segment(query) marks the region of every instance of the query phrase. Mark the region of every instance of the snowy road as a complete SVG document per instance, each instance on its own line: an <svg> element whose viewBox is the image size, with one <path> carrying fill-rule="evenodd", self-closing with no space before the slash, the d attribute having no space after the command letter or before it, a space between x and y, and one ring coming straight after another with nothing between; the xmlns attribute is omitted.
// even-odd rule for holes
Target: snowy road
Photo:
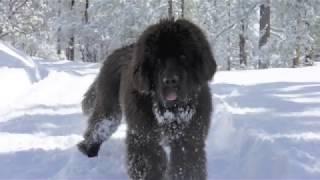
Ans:
<svg viewBox="0 0 320 180"><path fill-rule="evenodd" d="M214 98L215 113L212 119L211 131L207 143L208 169L209 179L250 178L320 178L320 66L295 69L279 69L224 72L218 72L211 86ZM125 150L123 141L125 134L125 125L121 126L117 132L108 142L104 143L98 158L89 159L80 154L73 146L80 140L85 124L85 117L81 115L80 104L81 97L94 78L99 69L97 64L76 63L65 61L35 60L42 73L42 79L36 82L28 82L21 70L0 66L0 71L2 86L0 113L0 179L103 179L118 180L127 179L125 167Z"/></svg>

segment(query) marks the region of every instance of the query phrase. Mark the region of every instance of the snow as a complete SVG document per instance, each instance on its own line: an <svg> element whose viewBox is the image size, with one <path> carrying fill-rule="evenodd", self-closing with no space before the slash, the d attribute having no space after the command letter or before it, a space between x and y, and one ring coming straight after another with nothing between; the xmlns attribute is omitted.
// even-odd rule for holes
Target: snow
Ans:
<svg viewBox="0 0 320 180"><path fill-rule="evenodd" d="M161 111L156 103L154 104L152 109L159 124L163 125L167 123L171 123L175 120L180 124L188 124L191 119L195 113L195 108L193 107L188 106L183 108L178 108L177 112L173 112L169 110L164 110L164 112Z"/></svg>
<svg viewBox="0 0 320 180"><path fill-rule="evenodd" d="M27 77L28 75L30 81L32 82L36 81L40 79L40 74L39 70L37 66L30 57L29 57L24 53L16 49L5 43L0 41L0 67L3 68L5 67L10 68L23 68L27 74Z"/></svg>
<svg viewBox="0 0 320 180"><path fill-rule="evenodd" d="M225 72L218 72L210 85L214 100L214 112L207 142L208 174L208 179L253 178L300 179L310 178L320 179L320 80L319 76L320 64L315 66L293 69L280 68L276 69ZM98 157L90 159L84 156L76 149L75 144L81 140L86 124L86 117L82 115L80 104L81 97L95 77L100 65L74 62L36 59L31 59L30 63L36 66L28 66L30 58L23 55L21 62L1 47L1 56L0 75L1 79L0 128L0 179L110 179L117 180L128 179L126 173L124 140L126 128L126 124L121 124L114 135L106 142L102 146ZM40 71L40 79L31 82L23 71L27 69L33 69L37 67Z"/></svg>
<svg viewBox="0 0 320 180"><path fill-rule="evenodd" d="M320 84L319 71L320 67L318 63L318 66L295 69L282 68L276 69L243 71L223 72L219 72L215 78L215 82L212 86L212 90L215 98L215 105L216 109L210 135L208 142L209 171L210 178L300 178L320 178L320 107Z"/></svg>
<svg viewBox="0 0 320 180"><path fill-rule="evenodd" d="M93 129L92 134L88 139L89 142L100 142L108 140L112 134L116 131L120 124L120 120L119 122L113 117L111 117L107 119L103 119L99 120L99 124L98 122Z"/></svg>

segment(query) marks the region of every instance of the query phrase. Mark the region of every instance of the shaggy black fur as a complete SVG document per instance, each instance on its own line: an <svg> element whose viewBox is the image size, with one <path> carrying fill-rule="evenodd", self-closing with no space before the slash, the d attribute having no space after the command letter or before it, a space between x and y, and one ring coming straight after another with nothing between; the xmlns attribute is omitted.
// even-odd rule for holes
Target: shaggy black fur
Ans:
<svg viewBox="0 0 320 180"><path fill-rule="evenodd" d="M80 142L78 146L81 152L91 157L96 156L102 143L109 138L119 125L123 114L128 125L126 142L127 146L127 160L129 176L133 179L146 179L150 180L165 179L179 179L183 180L194 179L199 180L206 179L206 166L205 141L208 131L212 106L211 97L208 82L213 76L216 70L216 64L205 36L197 26L186 20L180 19L178 20L163 20L158 23L147 28L142 34L136 44L121 48L112 53L104 63L98 76L85 95L82 104L84 112L90 115L87 131L84 136L84 141ZM163 145L168 145L170 149L169 158L164 150Z"/></svg>

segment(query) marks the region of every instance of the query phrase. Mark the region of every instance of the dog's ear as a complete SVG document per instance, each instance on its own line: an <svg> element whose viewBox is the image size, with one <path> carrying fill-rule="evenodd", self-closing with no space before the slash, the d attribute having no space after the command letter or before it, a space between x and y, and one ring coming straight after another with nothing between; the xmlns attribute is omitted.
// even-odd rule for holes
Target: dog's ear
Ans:
<svg viewBox="0 0 320 180"><path fill-rule="evenodd" d="M201 71L199 72L203 72L202 76L202 80L203 79L207 81L211 80L215 73L217 69L216 61L215 60L209 44L205 38L204 37L202 42L200 38L200 44L201 42L202 44L202 48L198 50L200 50L201 62L200 67L201 65Z"/></svg>
<svg viewBox="0 0 320 180"><path fill-rule="evenodd" d="M145 32L144 31L137 42L135 46L133 57L133 61L131 69L132 71L133 84L134 88L140 92L140 93L149 94L151 89L152 83L151 85L152 71L153 69L151 56L152 56L150 44L148 44L147 40L150 35L151 31L149 27Z"/></svg>
<svg viewBox="0 0 320 180"><path fill-rule="evenodd" d="M202 31L194 24L186 20L182 19L176 21L176 23L180 25L181 27L182 28L187 30L196 47L197 58L198 58L196 66L199 78L203 81L207 81L211 80L217 69L216 61L215 60L209 43L206 37Z"/></svg>
<svg viewBox="0 0 320 180"><path fill-rule="evenodd" d="M154 61L155 47L156 49L157 44L156 40L157 40L159 34L158 33L159 27L156 25L152 25L147 28L142 34L139 38L135 46L133 57L133 61L131 69L132 69L133 84L134 88L140 92L140 93L149 94L153 86L152 80L155 66Z"/></svg>
<svg viewBox="0 0 320 180"><path fill-rule="evenodd" d="M140 92L140 93L149 94L151 87L150 83L151 81L149 75L148 77L148 72L145 70L147 70L145 66L141 60L134 59L134 61L138 61L139 62L135 62L132 67L132 74L133 86L136 90Z"/></svg>

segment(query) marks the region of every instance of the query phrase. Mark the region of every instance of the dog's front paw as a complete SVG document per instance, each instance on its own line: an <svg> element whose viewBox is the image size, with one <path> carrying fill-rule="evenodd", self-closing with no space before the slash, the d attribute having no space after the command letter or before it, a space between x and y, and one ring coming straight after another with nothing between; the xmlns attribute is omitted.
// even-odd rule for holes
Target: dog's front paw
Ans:
<svg viewBox="0 0 320 180"><path fill-rule="evenodd" d="M87 141L84 140L82 141L81 142L77 144L77 146L80 152L81 152L90 158L95 157L97 156L99 151L100 147L101 144L96 143L92 144L87 142Z"/></svg>

